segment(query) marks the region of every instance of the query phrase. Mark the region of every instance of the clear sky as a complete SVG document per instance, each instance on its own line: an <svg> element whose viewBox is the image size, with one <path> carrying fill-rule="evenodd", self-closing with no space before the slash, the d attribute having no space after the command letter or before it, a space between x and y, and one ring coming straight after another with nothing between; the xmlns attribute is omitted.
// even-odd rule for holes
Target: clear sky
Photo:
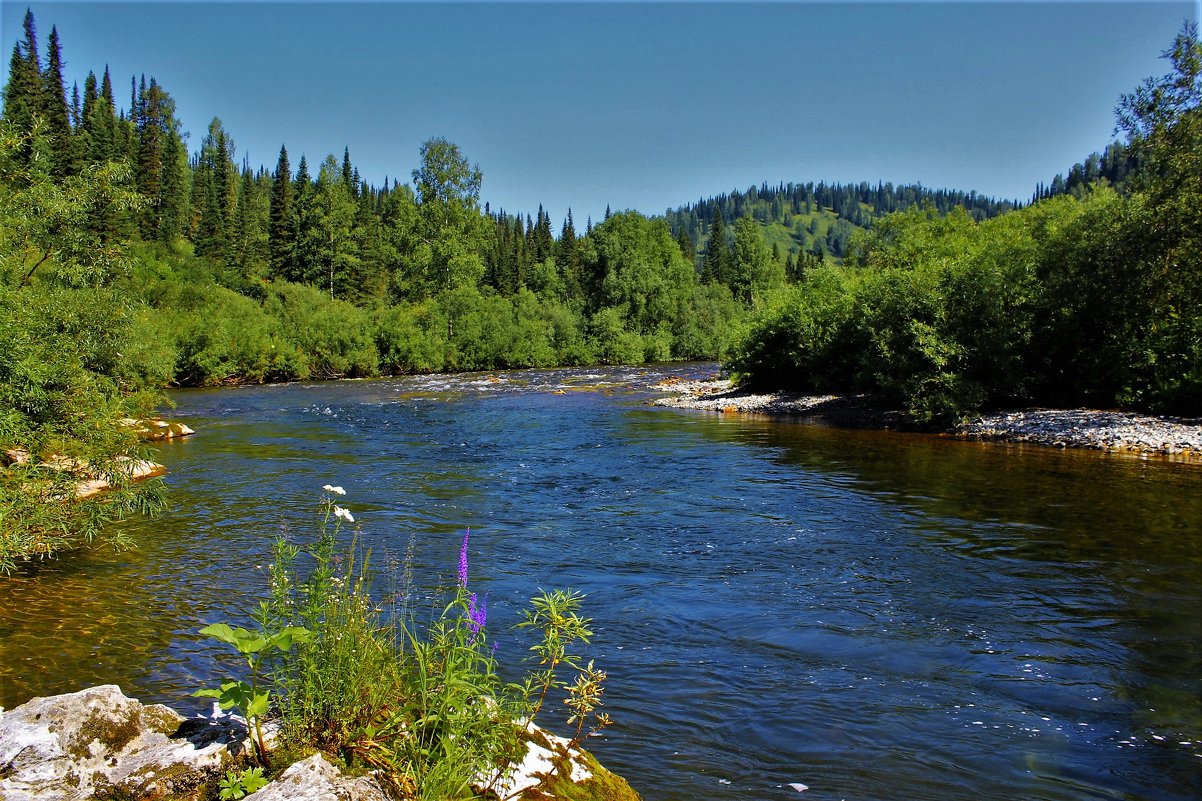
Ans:
<svg viewBox="0 0 1202 801"><path fill-rule="evenodd" d="M174 98L194 151L213 116L220 117L242 156L273 169L282 142L295 166L302 152L313 165L346 146L364 178L379 185L386 175L408 181L422 140L439 135L454 141L484 172L483 198L497 208L532 213L541 202L558 223L570 205L579 226L608 206L653 214L711 195L767 181L913 182L1026 200L1038 180L1046 181L1112 140L1115 101L1146 77L1168 71L1160 57L1184 21L1197 19L1196 2L1033 3L571 3L76 3L1 1L0 20L4 72L27 4L36 14L42 55L51 25L58 25L69 83L110 65L119 104L128 106L130 75L153 75Z"/></svg>

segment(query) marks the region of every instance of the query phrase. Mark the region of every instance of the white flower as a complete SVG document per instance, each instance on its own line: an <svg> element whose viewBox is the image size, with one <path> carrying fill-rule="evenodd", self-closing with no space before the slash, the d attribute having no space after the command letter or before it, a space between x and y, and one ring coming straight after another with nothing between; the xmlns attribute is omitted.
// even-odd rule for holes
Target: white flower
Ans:
<svg viewBox="0 0 1202 801"><path fill-rule="evenodd" d="M343 487L339 486L335 486L327 484L321 488L326 492L341 496L345 496L346 492Z"/></svg>
<svg viewBox="0 0 1202 801"><path fill-rule="evenodd" d="M345 520L349 523L354 523L354 519L351 513L346 509L335 505L334 510L334 515Z"/></svg>

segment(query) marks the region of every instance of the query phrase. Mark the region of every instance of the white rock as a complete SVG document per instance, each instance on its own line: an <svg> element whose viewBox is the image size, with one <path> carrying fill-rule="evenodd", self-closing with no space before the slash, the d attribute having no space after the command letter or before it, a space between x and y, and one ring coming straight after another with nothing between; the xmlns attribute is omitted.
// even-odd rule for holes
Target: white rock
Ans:
<svg viewBox="0 0 1202 801"><path fill-rule="evenodd" d="M34 699L0 715L0 797L6 801L64 801L91 798L99 794L133 799L170 794L185 798L243 749L246 729L231 722L197 719L187 720L164 705L146 706L124 695L116 685L105 685L70 694Z"/></svg>
<svg viewBox="0 0 1202 801"><path fill-rule="evenodd" d="M387 801L387 796L371 777L346 777L321 755L315 754L290 766L271 783L248 797L258 801Z"/></svg>

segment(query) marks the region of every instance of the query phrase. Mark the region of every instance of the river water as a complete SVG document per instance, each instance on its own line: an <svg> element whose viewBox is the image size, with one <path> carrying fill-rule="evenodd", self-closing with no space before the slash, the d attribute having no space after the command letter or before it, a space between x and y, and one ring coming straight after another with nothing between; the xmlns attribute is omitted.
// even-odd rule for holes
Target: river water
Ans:
<svg viewBox="0 0 1202 801"><path fill-rule="evenodd" d="M129 525L135 551L76 551L0 580L0 705L110 681L142 699L192 709L189 693L224 672L224 654L194 634L204 623L242 618L266 584L261 567L281 526L301 538L312 531L322 484L340 484L379 567L397 569L407 549L419 586L452 582L463 528L472 527L472 588L486 592L499 660L516 670L526 647L507 630L537 588L581 589L597 634L590 653L609 673L608 708L617 723L589 746L651 801L677 799L787 799L804 783L809 799L1197 799L1202 796L1202 464L964 442L923 435L847 430L797 422L649 407L659 378L713 373L712 364L644 369L561 370L178 392L176 412L200 433L161 448L175 509L163 518Z"/></svg>

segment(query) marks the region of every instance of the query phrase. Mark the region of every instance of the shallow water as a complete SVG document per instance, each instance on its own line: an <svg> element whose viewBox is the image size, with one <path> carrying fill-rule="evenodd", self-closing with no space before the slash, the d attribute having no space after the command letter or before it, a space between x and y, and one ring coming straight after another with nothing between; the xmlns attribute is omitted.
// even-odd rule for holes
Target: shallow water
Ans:
<svg viewBox="0 0 1202 801"><path fill-rule="evenodd" d="M341 484L379 566L398 565L412 541L414 575L427 588L452 579L463 527L472 526L472 588L488 592L491 630L501 639L500 659L517 667L525 646L505 630L537 587L584 590L597 633L592 653L609 672L608 707L618 723L591 747L649 799L771 799L797 796L788 783L803 782L811 799L1197 799L1202 782L1202 466L1094 453L958 442L930 436L835 429L810 424L648 407L658 377L713 372L707 365L669 368L547 371L179 392L176 413L201 433L162 448L175 510L161 519L130 525L136 551L77 551L0 581L0 705L111 681L143 699L190 708L188 693L222 673L224 654L193 634L204 623L241 616L264 587L262 566L281 524L299 536L311 530L322 483Z"/></svg>

